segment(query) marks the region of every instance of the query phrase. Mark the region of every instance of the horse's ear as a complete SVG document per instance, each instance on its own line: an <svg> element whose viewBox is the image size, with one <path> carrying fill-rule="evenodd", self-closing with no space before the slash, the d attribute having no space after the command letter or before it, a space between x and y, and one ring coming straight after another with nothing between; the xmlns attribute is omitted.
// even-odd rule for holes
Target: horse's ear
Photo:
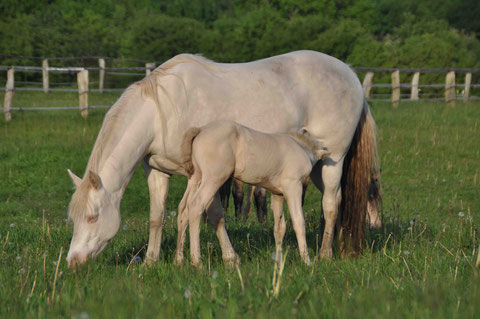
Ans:
<svg viewBox="0 0 480 319"><path fill-rule="evenodd" d="M76 189L79 186L82 180L81 178L77 176L69 169L67 169L67 171Z"/></svg>
<svg viewBox="0 0 480 319"><path fill-rule="evenodd" d="M90 182L90 183L94 188L94 189L98 190L102 187L102 183L100 178L99 175L90 170L89 171L88 177Z"/></svg>

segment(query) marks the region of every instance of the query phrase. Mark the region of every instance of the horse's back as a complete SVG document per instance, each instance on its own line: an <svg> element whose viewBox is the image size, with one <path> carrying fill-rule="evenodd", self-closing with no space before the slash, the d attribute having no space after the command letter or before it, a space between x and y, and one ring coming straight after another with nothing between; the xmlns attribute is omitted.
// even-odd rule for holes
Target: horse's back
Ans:
<svg viewBox="0 0 480 319"><path fill-rule="evenodd" d="M358 122L363 105L363 90L355 73L344 63L333 57L313 51L298 51L247 63L217 63L201 57L184 54L173 58L160 67L171 76L162 77L166 81L170 81L171 86L166 85L171 99L177 106L180 112L182 124L179 128L200 127L219 119L231 120L259 131L269 133L283 133L304 127L316 138L324 141L326 146L332 153L332 157L340 159L347 150Z"/></svg>

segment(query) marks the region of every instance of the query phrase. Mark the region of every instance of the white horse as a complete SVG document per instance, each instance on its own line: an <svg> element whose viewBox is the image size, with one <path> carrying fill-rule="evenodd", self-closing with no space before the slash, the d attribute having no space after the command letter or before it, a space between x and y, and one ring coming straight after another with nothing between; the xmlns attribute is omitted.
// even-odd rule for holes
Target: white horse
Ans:
<svg viewBox="0 0 480 319"><path fill-rule="evenodd" d="M347 246L358 252L363 242L368 183L376 152L374 123L364 98L362 87L356 75L347 65L332 57L314 51L298 51L248 63L232 64L215 63L199 56L183 54L168 60L144 79L131 85L107 113L96 141L83 178L69 173L77 188L70 203L69 216L74 222L74 230L67 261L72 266L97 256L116 233L120 224L120 201L136 166L143 160L150 192L150 234L146 262L158 261L169 181L171 174L187 175L182 161L180 145L184 134L190 127L201 127L214 120L227 119L266 133L276 133L294 131L304 128L316 139L323 141L331 154L312 170L311 179L323 193L322 205L326 222L320 254L322 258L331 258L334 230L340 205L343 209L341 216L341 233ZM207 211L211 225L215 228L221 246L224 263L235 263L238 259L226 232L222 208L217 194ZM186 217L179 214L178 224Z"/></svg>

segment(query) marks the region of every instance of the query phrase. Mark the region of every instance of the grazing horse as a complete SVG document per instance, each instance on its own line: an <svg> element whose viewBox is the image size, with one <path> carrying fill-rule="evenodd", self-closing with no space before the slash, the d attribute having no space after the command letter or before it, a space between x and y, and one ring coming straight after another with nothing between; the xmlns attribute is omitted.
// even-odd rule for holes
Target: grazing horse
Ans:
<svg viewBox="0 0 480 319"><path fill-rule="evenodd" d="M201 266L199 236L201 214L207 209L220 187L232 176L237 180L267 189L272 192L272 209L274 213L275 225L274 232L277 252L281 252L281 246L286 227L283 215L283 202L285 197L287 202L298 243L301 258L307 265L311 264L306 243L305 224L301 203L304 185L309 182L309 175L314 165L330 153L317 141L311 138L307 132L286 134L268 134L253 130L232 121L215 121L201 128L191 128L185 134L182 144L182 154L189 179L186 191L179 206L179 215L188 215L188 224L190 228L190 245L191 263L196 266ZM187 226L187 220L183 218L183 224L179 225L178 232L176 263L181 264L183 260L183 243Z"/></svg>
<svg viewBox="0 0 480 319"><path fill-rule="evenodd" d="M146 262L158 261L170 175L187 175L182 159L180 145L185 132L192 127L200 127L219 119L230 120L265 133L295 132L304 127L314 139L322 141L331 154L312 168L311 178L315 185L323 191L322 205L326 222L320 254L324 258L331 258L334 229L339 215L345 249L360 252L364 237L364 223L366 212L369 175L376 156L375 125L364 97L362 87L355 73L344 63L330 56L312 51L297 51L252 62L232 64L216 63L195 55L181 54L165 62L144 79L129 86L107 113L94 146L82 178L69 172L76 187L69 206L69 216L75 224L67 260L72 267L98 255L117 232L120 224L120 201L136 166L143 161L150 193L150 231ZM217 194L207 211L209 223L214 227L221 246L223 261L228 264L237 262L238 258L231 244L225 228L224 214ZM185 217L179 214L177 221L181 226Z"/></svg>

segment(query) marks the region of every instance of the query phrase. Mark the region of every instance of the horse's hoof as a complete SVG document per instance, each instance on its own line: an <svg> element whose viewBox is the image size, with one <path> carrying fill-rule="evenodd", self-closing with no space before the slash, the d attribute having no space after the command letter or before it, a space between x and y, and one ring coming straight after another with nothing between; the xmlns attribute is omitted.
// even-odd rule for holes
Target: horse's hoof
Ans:
<svg viewBox="0 0 480 319"><path fill-rule="evenodd" d="M191 262L191 266L199 270L203 268L203 265L201 261L197 261L199 262Z"/></svg>
<svg viewBox="0 0 480 319"><path fill-rule="evenodd" d="M144 263L144 264L148 266L152 266L157 263L158 259L157 257L157 259L148 257L146 257Z"/></svg>
<svg viewBox="0 0 480 319"><path fill-rule="evenodd" d="M235 268L235 267L240 265L240 258L236 253L233 257L229 258L223 258L224 263L226 268Z"/></svg>
<svg viewBox="0 0 480 319"><path fill-rule="evenodd" d="M329 261L332 260L332 250L328 250L322 251L321 249L320 254L320 259L325 261Z"/></svg>
<svg viewBox="0 0 480 319"><path fill-rule="evenodd" d="M183 262L183 257L180 257L176 256L173 261L173 264L176 266L182 266Z"/></svg>

